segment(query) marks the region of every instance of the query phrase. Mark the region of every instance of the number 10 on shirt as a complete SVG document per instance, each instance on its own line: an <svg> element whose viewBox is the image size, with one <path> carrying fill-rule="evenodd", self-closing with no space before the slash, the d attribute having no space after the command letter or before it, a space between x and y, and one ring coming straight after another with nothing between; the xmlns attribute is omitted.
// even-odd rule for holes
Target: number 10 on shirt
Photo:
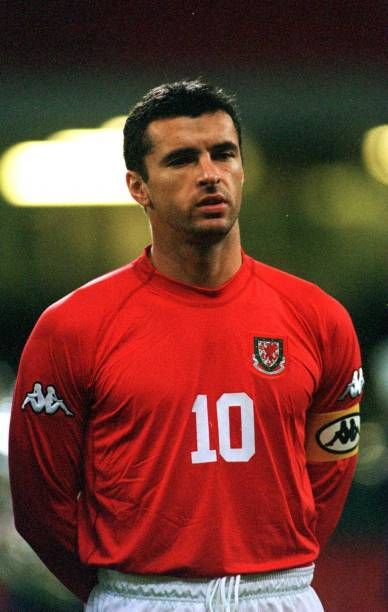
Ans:
<svg viewBox="0 0 388 612"><path fill-rule="evenodd" d="M244 392L238 393L223 393L216 402L216 408L218 431L219 454L226 462L248 462L255 453L254 407L252 399ZM208 396L200 394L195 399L192 409L196 418L196 427L197 449L191 453L192 463L202 463L217 462L217 450L210 448L210 430L208 412ZM241 422L241 445L238 449L231 446L230 407L239 407Z"/></svg>

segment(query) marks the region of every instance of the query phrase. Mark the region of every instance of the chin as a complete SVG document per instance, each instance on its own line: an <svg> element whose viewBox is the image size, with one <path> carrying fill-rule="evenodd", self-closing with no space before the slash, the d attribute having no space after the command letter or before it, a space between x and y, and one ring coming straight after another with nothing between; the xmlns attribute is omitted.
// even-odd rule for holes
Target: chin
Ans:
<svg viewBox="0 0 388 612"><path fill-rule="evenodd" d="M220 224L211 226L203 227L198 227L193 231L191 231L188 237L188 241L192 244L200 245L205 246L210 246L219 242L220 242L228 235L234 224L235 223L231 224Z"/></svg>

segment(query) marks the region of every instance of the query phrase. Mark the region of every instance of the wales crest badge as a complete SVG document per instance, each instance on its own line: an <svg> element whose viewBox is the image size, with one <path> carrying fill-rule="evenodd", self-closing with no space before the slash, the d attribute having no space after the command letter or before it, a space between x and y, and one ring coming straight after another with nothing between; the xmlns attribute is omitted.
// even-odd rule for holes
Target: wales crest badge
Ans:
<svg viewBox="0 0 388 612"><path fill-rule="evenodd" d="M284 353L284 344L282 339L276 338L258 337L254 336L253 341L254 345L252 358L254 367L260 372L269 375L280 374L285 368L286 359Z"/></svg>

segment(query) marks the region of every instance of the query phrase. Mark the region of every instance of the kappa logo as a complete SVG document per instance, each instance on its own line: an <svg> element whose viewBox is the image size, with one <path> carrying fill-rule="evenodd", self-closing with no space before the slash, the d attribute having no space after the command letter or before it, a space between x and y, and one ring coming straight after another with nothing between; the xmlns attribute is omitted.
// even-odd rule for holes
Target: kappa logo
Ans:
<svg viewBox="0 0 388 612"><path fill-rule="evenodd" d="M348 453L354 450L359 444L360 432L360 416L358 412L343 416L326 424L317 431L316 438L319 446L328 452L338 454Z"/></svg>
<svg viewBox="0 0 388 612"><path fill-rule="evenodd" d="M285 368L286 360L284 354L284 347L282 339L275 338L255 337L254 338L254 351L252 357L254 366L258 371L268 375L280 374Z"/></svg>
<svg viewBox="0 0 388 612"><path fill-rule="evenodd" d="M344 391L337 401L340 401L346 398L348 394L351 398L355 398L361 394L365 383L362 367L358 368L353 373L352 381L347 385Z"/></svg>
<svg viewBox="0 0 388 612"><path fill-rule="evenodd" d="M55 414L58 410L62 410L66 416L74 416L74 413L68 409L63 399L57 397L56 391L54 385L48 385L45 393L41 383L38 382L34 384L32 391L27 393L21 407L24 410L29 404L34 413L43 413L51 415Z"/></svg>

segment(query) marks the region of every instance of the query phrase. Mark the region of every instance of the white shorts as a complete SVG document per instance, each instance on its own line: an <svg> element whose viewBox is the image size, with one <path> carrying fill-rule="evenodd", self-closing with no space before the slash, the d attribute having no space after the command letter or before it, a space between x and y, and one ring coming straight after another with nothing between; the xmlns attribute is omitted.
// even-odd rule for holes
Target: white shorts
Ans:
<svg viewBox="0 0 388 612"><path fill-rule="evenodd" d="M181 579L164 576L146 576L124 574L111 570L100 569L98 573L99 583L92 591L85 607L85 612L223 612L323 612L323 607L311 584L314 570L313 566L261 574L253 574L223 577L205 581L201 579Z"/></svg>

